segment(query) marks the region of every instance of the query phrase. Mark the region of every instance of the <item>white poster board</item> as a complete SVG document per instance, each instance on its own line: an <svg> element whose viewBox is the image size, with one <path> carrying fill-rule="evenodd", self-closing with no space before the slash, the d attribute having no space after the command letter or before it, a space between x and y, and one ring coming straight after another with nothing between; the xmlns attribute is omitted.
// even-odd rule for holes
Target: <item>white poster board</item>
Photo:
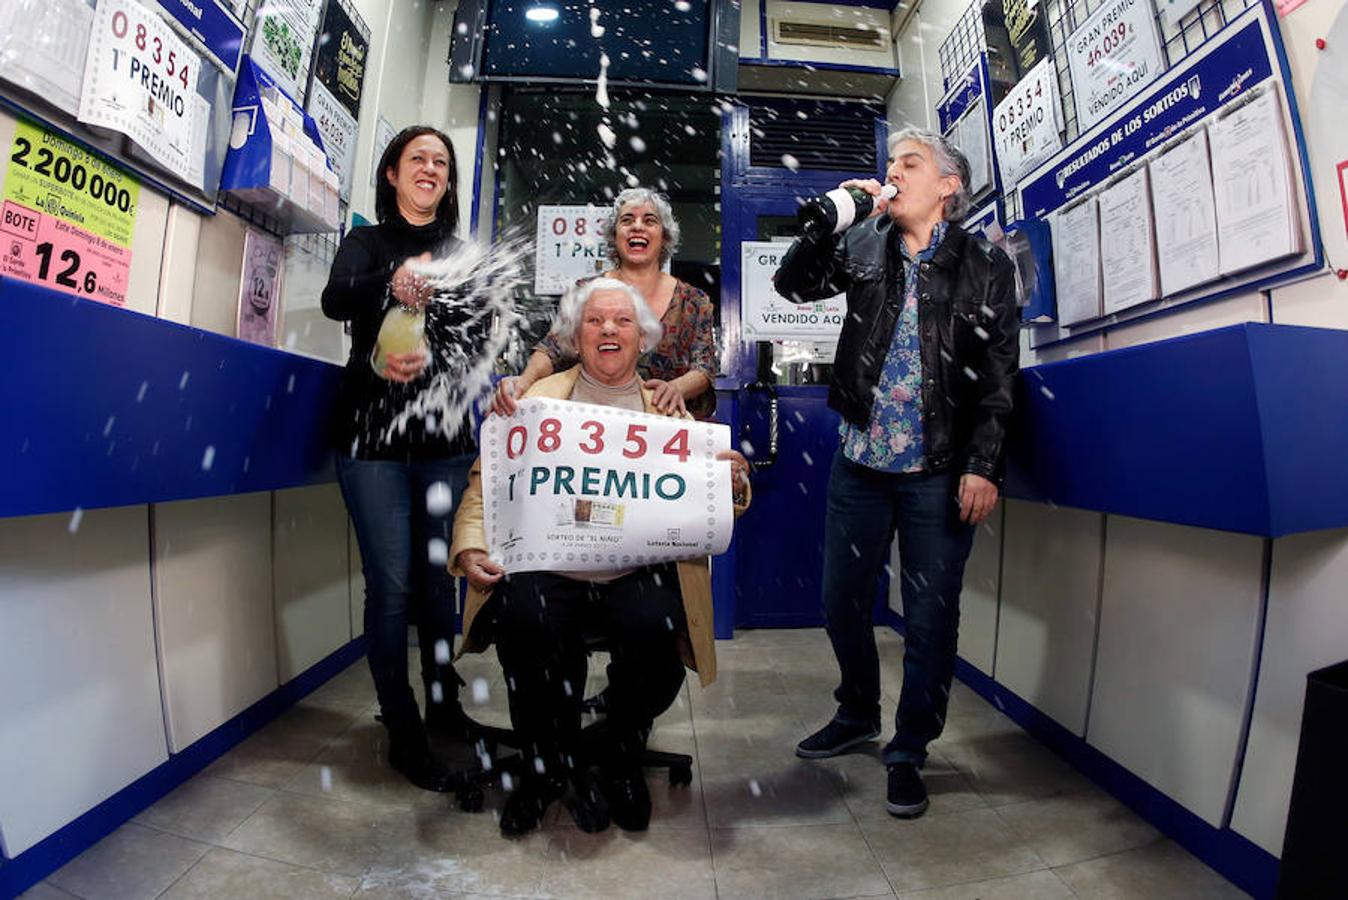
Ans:
<svg viewBox="0 0 1348 900"><path fill-rule="evenodd" d="M1085 131L1129 99L1165 69L1157 23L1149 0L1109 0L1098 9L1067 39L1067 55L1080 130Z"/></svg>
<svg viewBox="0 0 1348 900"><path fill-rule="evenodd" d="M745 340L764 340L837 341L846 311L845 296L840 294L822 301L796 304L781 296L773 286L772 279L790 245L785 243L745 241L741 243L741 314Z"/></svg>
<svg viewBox="0 0 1348 900"><path fill-rule="evenodd" d="M67 113L77 116L95 10L83 0L45 0L39 12L35 5L8 0L0 3L0 77L33 92Z"/></svg>
<svg viewBox="0 0 1348 900"><path fill-rule="evenodd" d="M371 158L372 175L371 173L371 188L377 188L379 180L382 174L379 170L379 165L383 154L391 142L397 135L397 131L391 123L381 115L377 118L376 123L373 148Z"/></svg>
<svg viewBox="0 0 1348 900"><path fill-rule="evenodd" d="M1023 177L1062 147L1056 77L1050 58L1044 58L1020 81L994 109L993 133L1003 190L1008 191Z"/></svg>
<svg viewBox="0 0 1348 900"><path fill-rule="evenodd" d="M535 249L534 292L538 295L561 295L580 279L592 277L601 273L608 267L603 232L609 208L590 205L542 205L538 210Z"/></svg>
<svg viewBox="0 0 1348 900"><path fill-rule="evenodd" d="M198 118L204 113L196 93L201 58L155 13L130 0L99 0L89 44L89 57L85 67L78 117L79 122L116 131L132 138L158 165L197 188L201 187L202 159L194 159L194 149L204 153Z"/></svg>
<svg viewBox="0 0 1348 900"><path fill-rule="evenodd" d="M724 553L734 529L730 463L714 456L730 447L728 426L553 399L532 398L521 401L511 417L488 416L480 437L485 534L490 557L510 571L605 571Z"/></svg>
<svg viewBox="0 0 1348 900"><path fill-rule="evenodd" d="M349 201L353 178L358 130L357 121L326 87L315 80L311 87L308 109L316 124L323 141L325 152L340 182L339 193L343 201Z"/></svg>
<svg viewBox="0 0 1348 900"><path fill-rule="evenodd" d="M263 0L256 15L250 56L296 101L303 102L312 62L311 58L323 9L323 0Z"/></svg>

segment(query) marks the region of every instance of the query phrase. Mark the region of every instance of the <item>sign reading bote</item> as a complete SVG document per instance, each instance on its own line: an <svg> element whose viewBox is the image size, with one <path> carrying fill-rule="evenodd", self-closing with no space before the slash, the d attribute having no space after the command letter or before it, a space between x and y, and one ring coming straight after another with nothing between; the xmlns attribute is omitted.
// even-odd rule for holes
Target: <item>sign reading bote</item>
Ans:
<svg viewBox="0 0 1348 900"><path fill-rule="evenodd" d="M0 262L3 274L116 305L125 305L131 254L131 245L140 185L124 172L75 144L23 120L18 121L5 176L0 225Z"/></svg>
<svg viewBox="0 0 1348 900"><path fill-rule="evenodd" d="M733 525L730 463L714 456L729 447L729 427L562 400L536 398L521 400L514 416L488 416L481 431L484 522L490 556L511 571L606 571L722 553L729 546Z"/></svg>

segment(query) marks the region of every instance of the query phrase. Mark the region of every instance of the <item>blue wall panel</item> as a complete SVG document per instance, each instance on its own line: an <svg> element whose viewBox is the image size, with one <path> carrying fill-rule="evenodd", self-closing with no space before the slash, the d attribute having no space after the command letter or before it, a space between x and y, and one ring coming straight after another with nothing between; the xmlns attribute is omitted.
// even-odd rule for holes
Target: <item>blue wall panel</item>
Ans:
<svg viewBox="0 0 1348 900"><path fill-rule="evenodd" d="M1249 323L1193 335L1031 368L1024 372L1017 388L1015 424L1010 437L1007 494L1012 497L1195 526L1275 537L1295 532L1348 525L1348 477L1340 460L1348 446L1348 332L1290 326Z"/></svg>
<svg viewBox="0 0 1348 900"><path fill-rule="evenodd" d="M6 350L0 368L0 516L17 516L266 490L332 480L327 424L341 373L335 366L7 279L0 279L0 322L4 322Z"/></svg>

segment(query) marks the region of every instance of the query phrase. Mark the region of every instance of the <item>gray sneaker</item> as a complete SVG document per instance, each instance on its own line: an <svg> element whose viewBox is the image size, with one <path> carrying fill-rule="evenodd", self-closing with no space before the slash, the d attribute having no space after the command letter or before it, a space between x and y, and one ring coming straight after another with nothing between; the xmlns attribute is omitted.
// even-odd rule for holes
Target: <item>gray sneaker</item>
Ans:
<svg viewBox="0 0 1348 900"><path fill-rule="evenodd" d="M796 752L797 757L811 759L828 758L838 755L851 748L877 738L880 734L880 727L876 724L848 724L835 719L813 734L804 739L797 745Z"/></svg>

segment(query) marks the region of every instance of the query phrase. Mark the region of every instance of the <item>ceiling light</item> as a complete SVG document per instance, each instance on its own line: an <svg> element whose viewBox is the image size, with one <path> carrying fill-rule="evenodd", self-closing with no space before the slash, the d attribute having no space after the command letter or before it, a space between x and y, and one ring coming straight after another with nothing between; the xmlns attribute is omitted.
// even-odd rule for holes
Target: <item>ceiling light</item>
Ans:
<svg viewBox="0 0 1348 900"><path fill-rule="evenodd" d="M525 13L525 17L532 22L541 24L555 22L559 17L559 12L556 7L548 6L536 6L528 9Z"/></svg>

